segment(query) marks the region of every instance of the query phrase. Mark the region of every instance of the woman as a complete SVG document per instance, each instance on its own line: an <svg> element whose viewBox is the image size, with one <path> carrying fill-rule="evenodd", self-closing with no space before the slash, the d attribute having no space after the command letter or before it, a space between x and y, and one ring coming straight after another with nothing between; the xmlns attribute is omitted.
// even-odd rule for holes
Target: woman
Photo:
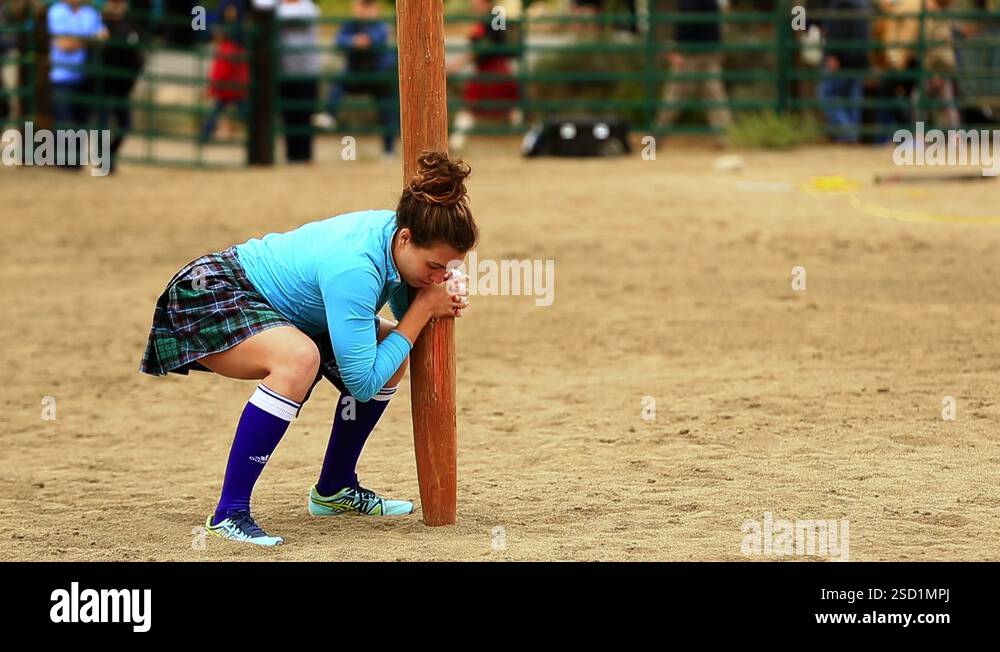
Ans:
<svg viewBox="0 0 1000 652"><path fill-rule="evenodd" d="M208 370L230 378L262 380L243 411L232 445L219 504L206 523L207 532L227 539L269 546L283 543L283 538L269 535L251 517L250 498L254 484L286 430L320 378L326 377L342 391L318 483L311 488L308 506L314 517L354 512L366 515L391 515L412 513L412 502L385 499L359 485L355 469L363 447L405 373L408 353L423 327L432 317L461 316L469 294L457 271L448 271L448 263L462 259L478 240L478 229L470 211L464 181L471 169L437 152L424 152L418 161L418 172L405 187L395 211L379 210L351 213L304 225L287 233L271 234L192 261L172 279L157 303L141 371L153 375ZM398 323L378 318L377 313L388 302ZM411 304L407 287L418 288Z"/></svg>

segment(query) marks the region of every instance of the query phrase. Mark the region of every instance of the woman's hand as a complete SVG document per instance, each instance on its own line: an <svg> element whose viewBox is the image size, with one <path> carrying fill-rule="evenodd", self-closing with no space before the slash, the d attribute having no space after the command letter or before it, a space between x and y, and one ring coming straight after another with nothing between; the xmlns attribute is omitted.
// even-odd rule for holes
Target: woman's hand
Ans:
<svg viewBox="0 0 1000 652"><path fill-rule="evenodd" d="M461 305L455 308L454 316L458 317L462 317L462 311L469 306L468 293L468 278L460 269L454 268L444 276L446 289L451 296L455 298Z"/></svg>
<svg viewBox="0 0 1000 652"><path fill-rule="evenodd" d="M411 344L415 343L421 331L430 319L441 317L461 317L464 309L468 307L468 289L467 277L458 270L451 270L445 274L443 283L422 287L417 293L412 303L397 326L395 330L408 339Z"/></svg>
<svg viewBox="0 0 1000 652"><path fill-rule="evenodd" d="M469 305L467 296L468 292L466 278L459 270L451 270L444 277L444 283L425 286L419 290L416 300L421 302L428 311L431 318L444 317L461 317L464 309Z"/></svg>

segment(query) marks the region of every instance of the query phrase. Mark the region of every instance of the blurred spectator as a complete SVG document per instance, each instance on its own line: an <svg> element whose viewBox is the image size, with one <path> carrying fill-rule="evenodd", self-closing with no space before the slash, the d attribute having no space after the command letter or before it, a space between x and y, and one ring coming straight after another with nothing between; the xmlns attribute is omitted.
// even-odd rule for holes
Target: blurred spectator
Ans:
<svg viewBox="0 0 1000 652"><path fill-rule="evenodd" d="M919 37L919 16L922 0L879 0L879 6L883 16L876 20L871 33L881 46L873 52L872 59L877 75L877 84L871 93L872 97L883 104L876 112L875 121L881 127L875 142L888 142L897 125L912 123L913 117L909 99L916 83L917 64L915 50Z"/></svg>
<svg viewBox="0 0 1000 652"><path fill-rule="evenodd" d="M316 20L321 12L311 0L283 0L277 9L277 17L280 22L280 35L282 51L282 67L283 75L296 77L292 79L282 79L280 83L280 96L282 104L282 116L285 128L286 160L291 163L312 161L313 137L309 122L318 96L318 75L320 71L320 56L315 49L317 45L317 31Z"/></svg>
<svg viewBox="0 0 1000 652"><path fill-rule="evenodd" d="M101 96L104 101L99 110L99 123L102 129L109 128L113 117L116 127L112 130L110 171L114 173L118 150L132 125L132 115L129 101L133 87L142 70L144 63L140 34L128 15L129 9L128 0L105 0L102 16L110 38L102 44L96 58L107 70L95 76L91 85L95 94Z"/></svg>
<svg viewBox="0 0 1000 652"><path fill-rule="evenodd" d="M520 108L512 105L520 99L520 91L510 63L510 54L504 47L507 43L507 31L494 23L491 3L487 0L471 0L471 12L479 17L469 36L471 51L457 58L447 65L447 73L452 74L460 72L471 63L474 67L474 76L465 85L463 96L465 107L457 113L450 143L451 148L457 151L464 146L467 133L474 127L476 117L489 118L506 118L513 124L519 124L522 119ZM483 101L510 103L509 107L481 106ZM488 75L493 78L486 80L477 79L481 75ZM507 78L496 79L496 75Z"/></svg>
<svg viewBox="0 0 1000 652"><path fill-rule="evenodd" d="M922 0L881 0L881 7L886 16L882 19L883 25L879 33L885 47L885 59L888 67L897 70L904 70L912 66L915 60L915 52L920 35L920 24L919 17L922 7Z"/></svg>
<svg viewBox="0 0 1000 652"><path fill-rule="evenodd" d="M381 17L377 0L354 0L352 7L353 19L342 24L335 40L335 47L346 53L345 77L359 73L372 78L356 81L336 80L327 95L326 112L315 115L312 123L324 129L334 129L344 94L367 95L373 97L377 103L378 120L382 130L383 152L388 155L394 152L399 123L395 57L389 46L390 26Z"/></svg>
<svg viewBox="0 0 1000 652"><path fill-rule="evenodd" d="M594 32L599 31L601 25L593 19L604 10L604 0L571 0L570 6L572 15L587 19L588 20L584 21L573 23L573 28L579 32Z"/></svg>
<svg viewBox="0 0 1000 652"><path fill-rule="evenodd" d="M83 0L64 0L51 5L47 12L48 29L51 39L50 59L51 63L50 78L52 89L53 117L57 128L83 129L89 117L88 107L80 96L84 92L85 76L83 67L87 61L87 41L107 38L107 30L103 24L99 13L92 7L83 4ZM81 152L78 147L76 154L77 165L67 165L67 169L78 169Z"/></svg>
<svg viewBox="0 0 1000 652"><path fill-rule="evenodd" d="M940 116L935 123L945 128L959 128L961 121L956 102L954 77L957 67L957 60L954 45L954 34L955 26L952 19L936 15L950 10L951 0L927 0L928 15L925 26L925 37L927 46L924 58L924 67L931 75L926 81L924 91L928 99L941 101L945 104L940 110Z"/></svg>
<svg viewBox="0 0 1000 652"><path fill-rule="evenodd" d="M718 130L724 130L732 120L722 76L722 52L681 52L685 46L697 46L693 49L714 49L722 44L722 32L719 20L697 21L681 19L676 25L674 42L680 47L667 53L666 57L671 66L671 76L678 74L699 74L705 78L695 81L668 79L664 89L661 102L671 106L661 108L655 120L655 126L661 129L669 128L681 113L677 103L699 93L716 105L708 109L709 123ZM678 13L721 13L720 0L678 0Z"/></svg>
<svg viewBox="0 0 1000 652"><path fill-rule="evenodd" d="M972 10L979 12L993 12L993 20L982 17L958 21L956 25L956 58L958 70L979 69L1000 70L1000 0L972 0ZM956 97L963 97L969 101L960 109L960 116L965 123L993 123L1000 112L1000 73L988 76L965 77L959 81L953 79Z"/></svg>
<svg viewBox="0 0 1000 652"><path fill-rule="evenodd" d="M242 17L240 6L234 3L222 5L221 12L222 19L216 27L213 36L216 46L216 53L211 65L208 92L214 103L208 118L203 126L201 137L202 142L211 141L221 118L222 138L232 137L232 127L224 113L234 106L242 119L246 116L246 108L247 86L249 81L249 65L243 44Z"/></svg>
<svg viewBox="0 0 1000 652"><path fill-rule="evenodd" d="M106 38L107 31L97 10L79 0L63 0L50 6L47 13L48 28L51 39L50 59L51 63L50 80L52 85L54 118L59 122L85 122L87 117L86 107L79 99L71 96L81 93L85 77L83 68L86 62L88 40Z"/></svg>
<svg viewBox="0 0 1000 652"><path fill-rule="evenodd" d="M865 48L869 35L870 7L867 0L832 0L829 9L832 13L854 14L842 17L834 17L824 20L821 27L828 45L824 59L826 74L819 84L818 94L834 142L853 143L859 142L859 130L862 114L864 73L868 68L868 54Z"/></svg>

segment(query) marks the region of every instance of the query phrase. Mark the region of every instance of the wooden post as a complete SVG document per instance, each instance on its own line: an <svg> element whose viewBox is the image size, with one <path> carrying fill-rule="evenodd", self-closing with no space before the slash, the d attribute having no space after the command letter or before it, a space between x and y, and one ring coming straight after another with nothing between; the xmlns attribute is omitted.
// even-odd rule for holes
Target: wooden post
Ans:
<svg viewBox="0 0 1000 652"><path fill-rule="evenodd" d="M248 151L248 161L250 165L261 166L273 166L274 159L275 64L276 35L274 2L260 0L252 4L251 13L254 30L252 40L252 50L250 54L250 109Z"/></svg>
<svg viewBox="0 0 1000 652"><path fill-rule="evenodd" d="M424 329L414 346L410 356L411 392L415 453L424 523L430 526L455 524L457 508L457 440L455 398L454 318L433 319ZM443 0L397 0L397 40L399 53L400 111L404 183L416 172L417 157L424 150L446 151L448 127L444 43Z"/></svg>

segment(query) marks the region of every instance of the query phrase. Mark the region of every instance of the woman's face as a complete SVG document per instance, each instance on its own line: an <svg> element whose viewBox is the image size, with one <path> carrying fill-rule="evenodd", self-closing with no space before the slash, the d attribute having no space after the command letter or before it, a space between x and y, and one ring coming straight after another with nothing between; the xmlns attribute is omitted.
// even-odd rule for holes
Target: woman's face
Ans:
<svg viewBox="0 0 1000 652"><path fill-rule="evenodd" d="M429 247L417 247L412 240L412 235L408 227L398 230L393 248L393 255L400 275L407 284L419 288L430 284L441 283L448 270L448 264L452 261L461 261L465 255L444 242L436 243Z"/></svg>

